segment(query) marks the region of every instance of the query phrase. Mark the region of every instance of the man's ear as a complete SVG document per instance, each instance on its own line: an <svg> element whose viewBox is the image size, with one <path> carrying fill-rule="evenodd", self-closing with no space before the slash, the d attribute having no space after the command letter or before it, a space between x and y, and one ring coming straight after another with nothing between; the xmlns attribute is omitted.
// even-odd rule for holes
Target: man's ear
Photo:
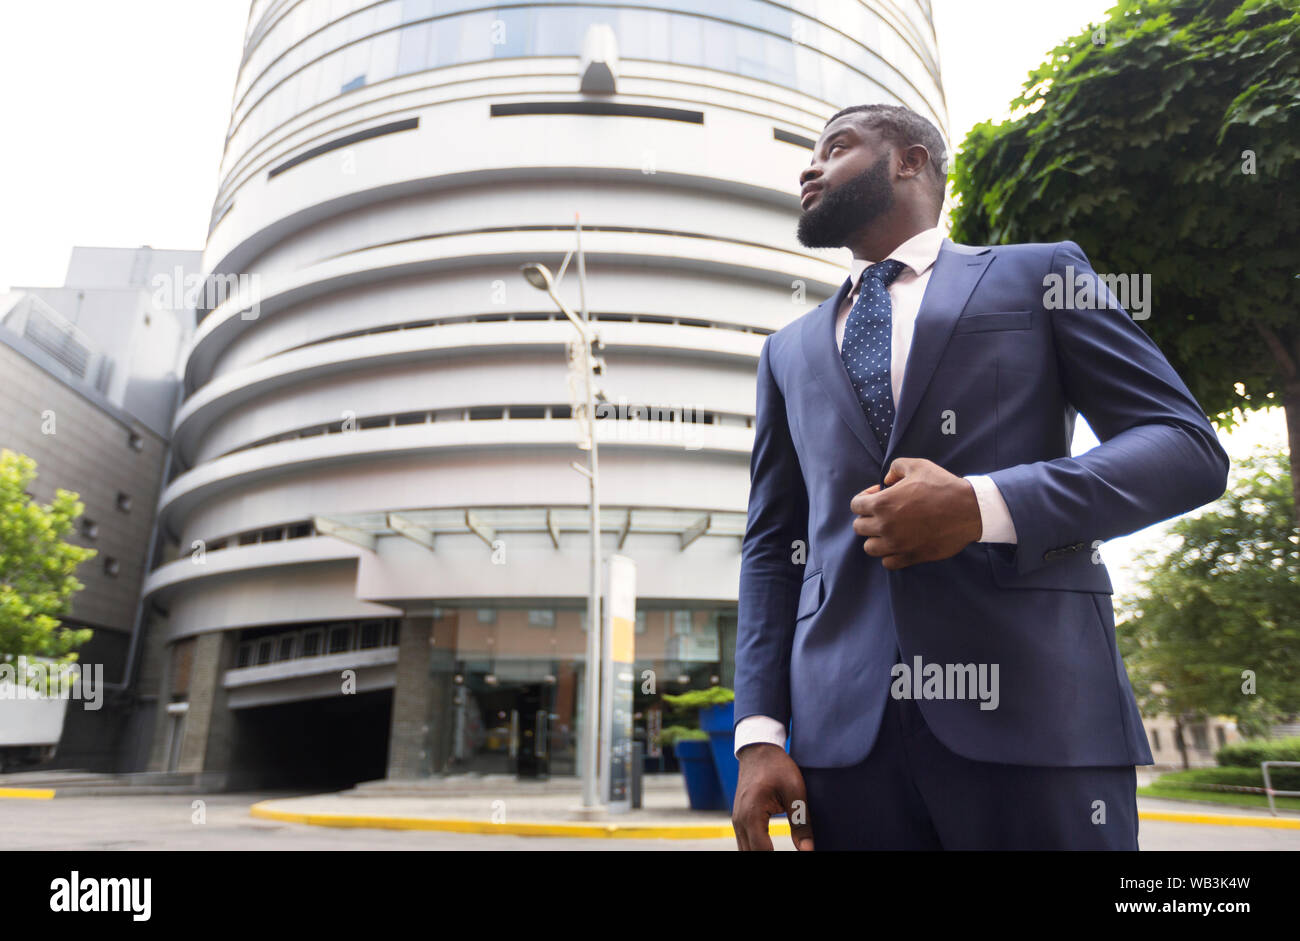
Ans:
<svg viewBox="0 0 1300 941"><path fill-rule="evenodd" d="M909 179L919 176L930 163L930 154L925 146L918 144L913 144L900 152L900 163L899 176L904 179Z"/></svg>

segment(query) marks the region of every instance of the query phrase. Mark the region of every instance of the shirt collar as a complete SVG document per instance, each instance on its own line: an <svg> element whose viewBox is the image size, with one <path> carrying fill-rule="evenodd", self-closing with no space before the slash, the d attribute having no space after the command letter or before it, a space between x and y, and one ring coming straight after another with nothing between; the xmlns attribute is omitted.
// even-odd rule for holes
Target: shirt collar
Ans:
<svg viewBox="0 0 1300 941"><path fill-rule="evenodd" d="M886 257L903 262L918 277L926 271L936 260L945 236L943 229L938 225L918 233L900 245ZM875 262L854 257L851 262L852 286L850 290L855 290L864 270Z"/></svg>

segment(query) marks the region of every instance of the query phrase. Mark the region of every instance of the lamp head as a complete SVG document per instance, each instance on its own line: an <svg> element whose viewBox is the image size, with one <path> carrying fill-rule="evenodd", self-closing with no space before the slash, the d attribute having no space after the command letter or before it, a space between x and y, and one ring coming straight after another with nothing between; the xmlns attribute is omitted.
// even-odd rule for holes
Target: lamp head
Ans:
<svg viewBox="0 0 1300 941"><path fill-rule="evenodd" d="M530 263L521 266L521 271L524 277L531 285L540 290L551 292L553 288L553 279L550 271L545 265L538 263Z"/></svg>

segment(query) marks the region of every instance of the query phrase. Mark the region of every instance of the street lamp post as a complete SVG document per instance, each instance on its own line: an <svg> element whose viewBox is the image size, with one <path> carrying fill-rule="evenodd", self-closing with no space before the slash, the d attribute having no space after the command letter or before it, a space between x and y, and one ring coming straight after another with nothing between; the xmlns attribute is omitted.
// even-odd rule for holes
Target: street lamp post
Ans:
<svg viewBox="0 0 1300 941"><path fill-rule="evenodd" d="M599 612L601 590L598 455L594 413L596 394L591 344L596 339L591 328L585 297L585 260L581 245L581 225L575 213L581 315L577 315L560 299L555 290L558 283L544 264L536 263L524 265L521 270L526 280L533 286L546 291L580 334L583 350L582 360L584 377L587 468L571 461L572 467L587 477L589 484L589 505L590 565L587 613L587 659L585 701L586 720L583 727L581 747L583 756L583 808L589 810L599 809L605 803L597 789L599 755L598 742L600 707L601 622ZM559 274L561 280L573 251L566 255Z"/></svg>

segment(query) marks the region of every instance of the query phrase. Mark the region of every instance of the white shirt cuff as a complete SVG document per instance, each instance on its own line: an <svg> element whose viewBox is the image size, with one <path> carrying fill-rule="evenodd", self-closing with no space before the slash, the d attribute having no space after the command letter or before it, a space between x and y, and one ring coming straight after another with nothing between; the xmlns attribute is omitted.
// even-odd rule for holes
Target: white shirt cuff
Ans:
<svg viewBox="0 0 1300 941"><path fill-rule="evenodd" d="M738 755L740 749L749 744L768 743L784 748L788 732L782 722L766 716L754 715L742 719L737 725L735 731L734 753Z"/></svg>
<svg viewBox="0 0 1300 941"><path fill-rule="evenodd" d="M982 532L979 542L1017 544L1017 536L1011 514L996 484L987 475L971 475L964 478L971 483L976 495L982 522Z"/></svg>

